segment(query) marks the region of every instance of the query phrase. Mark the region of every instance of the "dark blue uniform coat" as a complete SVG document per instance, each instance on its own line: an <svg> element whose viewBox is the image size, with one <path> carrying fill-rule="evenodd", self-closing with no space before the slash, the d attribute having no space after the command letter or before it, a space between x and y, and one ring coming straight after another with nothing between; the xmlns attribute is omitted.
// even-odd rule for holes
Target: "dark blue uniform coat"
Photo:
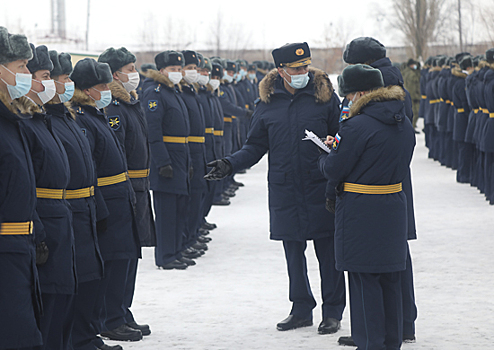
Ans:
<svg viewBox="0 0 494 350"><path fill-rule="evenodd" d="M303 141L306 129L312 131L322 138L329 134L333 135L338 131L339 109L340 102L326 74L322 71L311 68L309 72L310 80L307 86L292 95L284 88L283 81L276 70L272 70L260 86L261 101L255 109L247 141L240 151L227 158L233 166L234 171L247 168L258 162L269 149L269 167L268 178L271 239L302 241L332 236L334 232L333 215L324 209L326 181L316 166L319 152L316 146L309 141Z"/></svg>
<svg viewBox="0 0 494 350"><path fill-rule="evenodd" d="M98 237L101 253L104 260L133 259L140 257L140 244L135 224L134 207L135 195L128 178L126 181L105 185L98 186L104 199L104 203L97 203L99 212L99 206L106 206L109 213L107 220L107 229L103 232L98 232ZM95 107L94 101L87 96L83 91L76 89L72 102L76 113L76 120L89 140L99 184L105 178L127 173L127 165L124 153L114 132L110 127L107 117L104 113Z"/></svg>
<svg viewBox="0 0 494 350"><path fill-rule="evenodd" d="M37 270L35 264L34 238L32 234L14 235L8 235L0 234L0 278L2 282L0 288L0 349L7 349L20 348L42 345L42 338L36 322L41 310ZM21 119L7 100L6 96L0 91L0 223L4 232L6 223L22 223L34 220L36 204L36 184L30 154L25 137L20 131L19 126Z"/></svg>
<svg viewBox="0 0 494 350"><path fill-rule="evenodd" d="M153 215L151 206L149 174L150 164L150 152L148 140L148 131L147 122L136 93L133 91L129 94L118 82L112 82L109 86L111 90L113 99L109 106L105 109L110 126L113 130L125 152L130 180L136 197L136 206L135 204L137 229L140 238L141 246L155 246L156 242L155 229Z"/></svg>
<svg viewBox="0 0 494 350"><path fill-rule="evenodd" d="M415 143L414 130L409 120L405 115L403 106L404 92L399 86L379 89L363 96L351 109L349 118L342 122L330 154L321 156L320 167L332 185L341 190L336 200L335 238L336 268L342 271L373 273L384 273L405 270L407 253L407 206L406 197L403 191L391 194L365 194L349 192L342 192L342 182L364 185L391 185L403 182L407 177Z"/></svg>
<svg viewBox="0 0 494 350"><path fill-rule="evenodd" d="M63 104L46 104L45 108L50 117L53 130L62 143L68 158L70 170L70 179L67 186L67 190L75 190L97 186L96 174L89 141L75 120L75 113L70 110ZM95 196L89 197L68 199L73 215L73 227L75 239L76 265L78 283L81 283L101 278L103 274L103 262L100 251L96 229L96 205ZM100 191L96 192L101 195Z"/></svg>

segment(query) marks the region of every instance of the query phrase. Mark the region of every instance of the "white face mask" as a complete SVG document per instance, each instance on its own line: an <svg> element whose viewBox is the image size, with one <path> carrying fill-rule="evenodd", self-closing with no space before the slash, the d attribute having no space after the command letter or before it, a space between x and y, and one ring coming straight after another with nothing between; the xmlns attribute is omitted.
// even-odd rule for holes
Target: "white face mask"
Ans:
<svg viewBox="0 0 494 350"><path fill-rule="evenodd" d="M168 72L167 71L168 77L173 84L175 85L179 83L182 79L182 73L180 72Z"/></svg>
<svg viewBox="0 0 494 350"><path fill-rule="evenodd" d="M119 73L124 74L128 76L128 81L126 82L121 81L123 86L126 90L126 91L130 93L132 91L136 89L139 84L140 80L140 77L138 72L128 73L124 73L120 71Z"/></svg>
<svg viewBox="0 0 494 350"><path fill-rule="evenodd" d="M206 75L199 75L197 82L201 85L205 86L206 85L207 85L209 81L209 77L208 75L204 76Z"/></svg>
<svg viewBox="0 0 494 350"><path fill-rule="evenodd" d="M188 83L191 84L197 82L198 76L198 74L197 70L185 70L184 80Z"/></svg>
<svg viewBox="0 0 494 350"><path fill-rule="evenodd" d="M218 88L220 84L220 80L215 79L211 79L209 82L209 83L213 89L213 91L217 89Z"/></svg>
<svg viewBox="0 0 494 350"><path fill-rule="evenodd" d="M54 80L45 80L39 81L34 79L32 80L41 83L44 87L44 91L38 92L36 92L38 97L43 105L49 101L55 96L56 92L56 88ZM30 90L34 92L36 91L32 90Z"/></svg>

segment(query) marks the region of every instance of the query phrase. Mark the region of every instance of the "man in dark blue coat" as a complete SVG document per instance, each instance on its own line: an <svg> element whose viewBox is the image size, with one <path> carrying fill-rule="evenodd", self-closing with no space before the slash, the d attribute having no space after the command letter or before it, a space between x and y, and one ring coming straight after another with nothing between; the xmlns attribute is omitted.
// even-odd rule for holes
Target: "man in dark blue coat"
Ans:
<svg viewBox="0 0 494 350"><path fill-rule="evenodd" d="M150 177L156 224L156 230L157 242L155 250L155 261L157 266L166 269L186 269L188 265L183 261L183 237L186 227L188 198L190 191L190 182L189 173L191 165L190 153L187 139L190 134L189 118L187 108L182 98L179 84L182 79L182 69L184 65L184 57L182 53L174 51L164 51L155 56L157 70L150 70L143 86L143 102L148 124L149 140L151 152L151 164ZM201 253L188 249L186 258L198 257Z"/></svg>
<svg viewBox="0 0 494 350"><path fill-rule="evenodd" d="M283 241L289 278L289 297L293 304L290 314L286 319L277 324L277 329L281 331L312 325L312 311L316 304L308 281L305 251L308 240L312 240L319 263L319 268L322 281L322 320L317 331L322 334L335 333L340 327L340 322L345 305L345 290L343 272L336 272L334 256L334 215L324 210L326 180L317 168L318 150L312 143L303 140L307 129L319 135L337 133L340 102L326 73L320 70L307 67L312 61L307 43L294 43L275 49L272 53L277 69L272 70L260 84L261 101L255 109L247 141L240 151L223 159L210 163L215 168L206 176L210 179L222 178L239 169L243 169L255 165L269 150L269 169L268 178L271 239Z"/></svg>
<svg viewBox="0 0 494 350"><path fill-rule="evenodd" d="M73 300L76 289L76 278L74 249L74 236L72 226L72 213L69 205L65 198L67 186L70 178L70 169L67 155L61 141L54 133L50 117L45 112L42 106L54 97L56 91L54 81L49 77L53 66L46 46L42 45L35 48L32 44L33 57L28 63L28 68L33 76L33 85L31 90L26 96L15 100L14 105L24 114L33 116L21 122L21 129L28 142L36 180L36 189L37 199L35 227L36 242L45 243L49 252L47 258L38 263L38 267L43 303L43 315L40 322L40 326L43 337L43 349L59 348L60 344L65 348L69 345L71 335Z"/></svg>
<svg viewBox="0 0 494 350"><path fill-rule="evenodd" d="M357 64L346 68L338 79L340 94L353 102L348 118L342 121L339 132L333 137L328 138L332 145L331 153L320 156L319 162L321 170L336 190L335 195L327 198L327 209L335 213L335 242L336 266L339 271L349 271L352 337L359 349L377 350L386 349L400 349L403 335L403 312L401 286L401 271L405 270L407 263L407 199L401 184L407 177L415 143L414 130L404 111L405 92L398 86L385 87L380 71L369 66Z"/></svg>
<svg viewBox="0 0 494 350"><path fill-rule="evenodd" d="M93 59L87 58L77 62L70 77L75 82L75 90L72 102L76 112L76 120L89 141L97 174L97 186L94 191L101 191L103 200L98 202L97 227L100 249L104 262L104 279L79 284L79 296L76 300L76 310L82 317L76 316L72 339L74 349L103 349L108 346L96 335L105 330L118 330L121 340L135 341L142 339L142 331L128 327L125 322L126 312L122 307L124 303L130 261L140 257L140 244L134 215L135 195L128 178L126 157L114 132L110 127L104 110L112 101L111 94L108 84L113 81L109 64L97 62ZM92 310L92 315L87 314L88 310ZM106 213L99 211L105 209Z"/></svg>
<svg viewBox="0 0 494 350"><path fill-rule="evenodd" d="M10 34L5 27L0 27L0 198L0 278L1 282L0 287L0 349L15 349L42 346L42 336L37 324L41 309L41 303L37 272L35 264L36 256L33 232L33 222L36 206L36 183L26 138L20 131L20 123L22 119L11 104L14 99L25 95L31 89L31 75L26 66L28 61L34 56L25 35Z"/></svg>
<svg viewBox="0 0 494 350"><path fill-rule="evenodd" d="M154 220L151 205L149 178L150 154L147 136L147 122L136 92L139 81L139 74L135 67L136 56L123 47L118 49L108 48L98 57L98 62L108 63L113 75L113 80L109 85L112 96L112 101L105 109L110 127L115 133L125 153L129 176L136 198L135 208L137 229L140 240L141 246L154 246L156 242ZM150 335L150 326L137 324L130 309L133 299L137 271L138 259L130 260L123 308L126 310L125 320L127 325L132 328L141 330L143 335ZM110 330L102 334L110 339L115 338L119 340L115 332ZM107 314L112 313L107 309Z"/></svg>

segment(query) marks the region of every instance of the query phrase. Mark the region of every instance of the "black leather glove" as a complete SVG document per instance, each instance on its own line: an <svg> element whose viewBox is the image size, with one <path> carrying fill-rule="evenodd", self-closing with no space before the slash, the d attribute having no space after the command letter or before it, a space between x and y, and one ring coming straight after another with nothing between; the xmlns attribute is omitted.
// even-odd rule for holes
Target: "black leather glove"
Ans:
<svg viewBox="0 0 494 350"><path fill-rule="evenodd" d="M208 167L213 167L213 169L207 174L203 177L207 180L220 180L224 178L232 173L232 166L230 162L228 160L224 159L218 159L220 160L215 160L207 164Z"/></svg>
<svg viewBox="0 0 494 350"><path fill-rule="evenodd" d="M326 210L327 210L331 213L335 214L335 201L331 199L327 198L326 197L326 202L325 206Z"/></svg>
<svg viewBox="0 0 494 350"><path fill-rule="evenodd" d="M189 169L189 179L192 179L193 178L194 172L193 166L190 166Z"/></svg>
<svg viewBox="0 0 494 350"><path fill-rule="evenodd" d="M159 175L165 178L172 178L173 176L173 169L171 165L165 165L167 166L160 167L159 170Z"/></svg>
<svg viewBox="0 0 494 350"><path fill-rule="evenodd" d="M97 233L101 234L107 230L107 218L101 220L96 222L96 227Z"/></svg>
<svg viewBox="0 0 494 350"><path fill-rule="evenodd" d="M41 242L36 245L36 265L41 265L45 264L48 259L49 255L49 250L45 242Z"/></svg>

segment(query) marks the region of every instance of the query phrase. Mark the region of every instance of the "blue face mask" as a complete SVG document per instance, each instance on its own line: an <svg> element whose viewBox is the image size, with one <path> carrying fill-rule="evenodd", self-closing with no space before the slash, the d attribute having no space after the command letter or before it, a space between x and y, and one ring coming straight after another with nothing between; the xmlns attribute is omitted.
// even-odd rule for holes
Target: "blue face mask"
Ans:
<svg viewBox="0 0 494 350"><path fill-rule="evenodd" d="M284 68L285 73L290 77L291 77L291 82L289 82L285 79L290 86L295 89L302 89L306 87L310 79L308 75L308 72L304 74L298 75L291 75L287 73L285 69Z"/></svg>
<svg viewBox="0 0 494 350"><path fill-rule="evenodd" d="M59 97L62 103L68 102L73 96L75 89L74 82L68 82L64 84L65 88L65 92L62 94L58 94ZM63 84L57 81L56 82L56 83L61 84Z"/></svg>
<svg viewBox="0 0 494 350"><path fill-rule="evenodd" d="M350 100L348 104L348 108L350 108L353 104L357 95L355 93L354 96L352 99L353 100Z"/></svg>
<svg viewBox="0 0 494 350"><path fill-rule="evenodd" d="M16 85L10 85L2 79L1 80L6 84L9 94L12 99L16 99L21 97L25 95L30 91L32 84L32 75L30 74L17 73L15 74L6 67L2 65L5 69L13 75L15 75Z"/></svg>
<svg viewBox="0 0 494 350"><path fill-rule="evenodd" d="M249 73L248 75L250 80L254 80L256 78L256 74L254 73Z"/></svg>
<svg viewBox="0 0 494 350"><path fill-rule="evenodd" d="M112 99L112 95L110 90L102 91L100 91L94 88L91 89L95 89L93 90L100 92L101 97L99 98L101 99L97 100L92 99L95 101L97 108L101 109L104 108L110 104Z"/></svg>
<svg viewBox="0 0 494 350"><path fill-rule="evenodd" d="M233 77L229 75L225 72L223 78L224 80L228 80L226 81L230 83L233 81Z"/></svg>
<svg viewBox="0 0 494 350"><path fill-rule="evenodd" d="M235 80L238 82L240 82L242 79L243 76L240 72L236 74Z"/></svg>

